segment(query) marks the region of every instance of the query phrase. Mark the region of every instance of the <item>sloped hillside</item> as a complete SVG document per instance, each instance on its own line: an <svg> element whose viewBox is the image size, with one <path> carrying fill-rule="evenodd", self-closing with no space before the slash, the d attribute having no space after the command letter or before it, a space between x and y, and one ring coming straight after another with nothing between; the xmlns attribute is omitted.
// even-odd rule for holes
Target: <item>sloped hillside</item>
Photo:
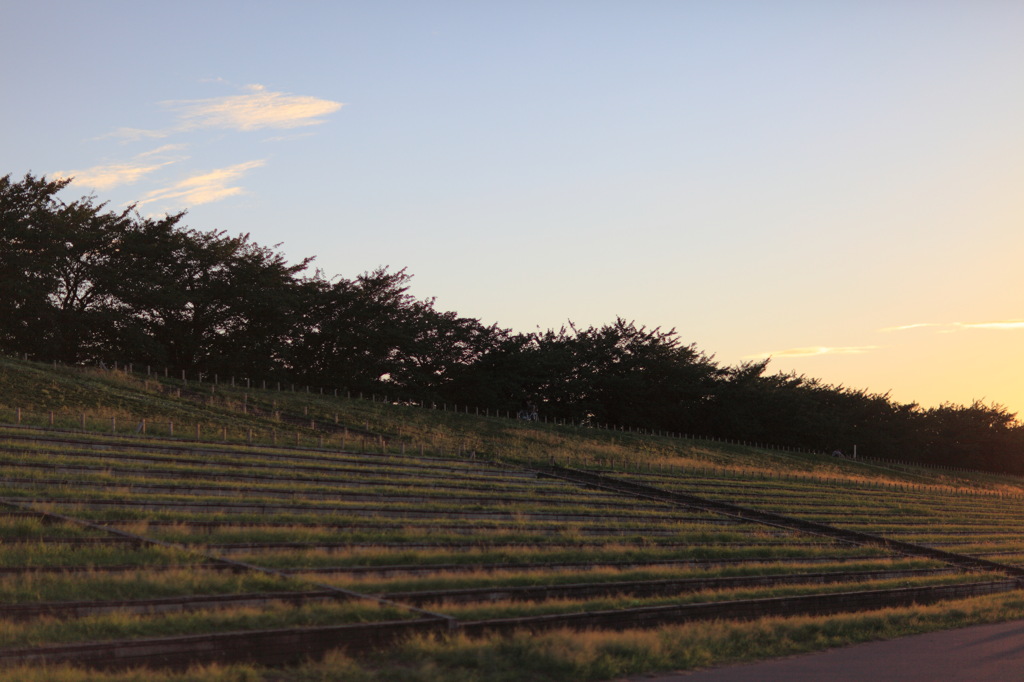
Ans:
<svg viewBox="0 0 1024 682"><path fill-rule="evenodd" d="M380 396L347 397L302 387L255 387L251 381L185 382L135 372L61 369L5 359L0 367L3 390L0 502L0 667L30 680L44 665L74 665L93 677L139 666L169 671L206 664L199 678L280 680L334 674L340 679L395 679L395 665L410 679L599 679L625 673L697 666L953 625L1019 616L1024 608L1016 582L1024 573L1024 545L1015 530L1024 519L1018 480L675 437L521 421L460 406L398 406Z"/></svg>

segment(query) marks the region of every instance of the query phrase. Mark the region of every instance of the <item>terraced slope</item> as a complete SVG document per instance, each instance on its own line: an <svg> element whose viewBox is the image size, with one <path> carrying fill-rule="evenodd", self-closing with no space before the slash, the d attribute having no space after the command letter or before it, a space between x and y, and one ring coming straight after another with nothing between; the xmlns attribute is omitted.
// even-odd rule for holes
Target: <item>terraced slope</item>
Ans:
<svg viewBox="0 0 1024 682"><path fill-rule="evenodd" d="M577 475L572 469L511 467L478 460L348 451L207 445L141 439L74 438L21 430L0 441L0 542L0 619L0 665L37 661L72 661L95 665L182 665L194 661L252 659L278 664L339 647L354 651L378 648L409 633L454 630L476 633L559 627L617 628L705 618L741 618L773 613L824 613L952 598L1017 588L1000 565L957 562L940 553L906 552L908 541L952 550L1009 551L1017 546L1000 528L1007 520L1001 506L976 507L977 500L922 492L904 495L844 485L841 492L818 484L787 485L750 478L612 473L612 477ZM715 499L901 539L899 548L721 511ZM912 524L948 514L963 520L941 533ZM605 484L614 481L643 484L665 492L660 498ZM976 543L956 546L958 528ZM672 498L672 491L691 494L687 500Z"/></svg>
<svg viewBox="0 0 1024 682"><path fill-rule="evenodd" d="M753 478L743 481L709 475L697 480L691 478L640 474L623 474L620 478L676 492L699 495L708 499L731 502L766 511L787 514L852 530L983 559L990 559L1012 567L1024 568L1024 498L1018 495L1004 495L931 486L909 486L897 494L867 482L845 481L840 484L810 480L801 482Z"/></svg>

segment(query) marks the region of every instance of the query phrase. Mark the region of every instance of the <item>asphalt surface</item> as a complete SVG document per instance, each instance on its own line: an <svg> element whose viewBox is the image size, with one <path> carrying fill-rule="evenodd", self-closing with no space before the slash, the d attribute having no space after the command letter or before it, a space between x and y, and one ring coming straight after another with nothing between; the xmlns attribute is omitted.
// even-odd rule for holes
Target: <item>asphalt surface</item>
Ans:
<svg viewBox="0 0 1024 682"><path fill-rule="evenodd" d="M894 640L863 644L751 664L745 664L699 671L637 676L623 679L633 682L929 682L1003 682L1024 681L1024 620L978 626L906 637Z"/></svg>

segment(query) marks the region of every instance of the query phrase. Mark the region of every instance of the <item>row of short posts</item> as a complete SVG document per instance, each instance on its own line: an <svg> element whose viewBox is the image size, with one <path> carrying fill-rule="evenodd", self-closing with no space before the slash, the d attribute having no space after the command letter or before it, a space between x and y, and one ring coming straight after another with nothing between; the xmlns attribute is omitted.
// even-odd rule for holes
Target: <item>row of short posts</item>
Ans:
<svg viewBox="0 0 1024 682"><path fill-rule="evenodd" d="M714 437L707 437L653 429L595 424L583 425L564 418L549 419L545 414L541 419L542 423L618 432L657 436L676 439L701 440L792 452L811 452L801 448L763 444L753 442ZM430 408L456 412L470 414L472 409L467 405L429 404L422 401L410 401L410 404L418 405L422 408ZM192 381L201 386L205 380L212 385L212 392L219 383L219 374L205 375L200 371ZM321 386L316 393L338 397L343 393L346 398L352 398L350 391L334 388L327 391ZM255 381L250 378L238 380L233 376L228 380L231 387L238 387L243 380L246 388L254 388ZM113 362L113 371L121 370L131 374L135 372L134 363L123 363ZM285 384L291 392L314 393L308 385L300 388L295 384ZM510 418L514 416L511 411L494 409L493 416L498 417ZM472 412L477 415L492 416L492 409L487 408L483 410L476 406ZM160 376L161 372L148 365L145 370L147 377ZM186 370L180 370L180 380L186 388L190 380ZM259 381L262 390L270 388L266 379ZM165 378L171 378L169 368L164 368L161 375ZM278 391L285 390L280 381L272 382ZM358 399L364 399L364 393L358 392ZM370 399L376 402L377 394L372 394ZM58 361L52 361L53 367L57 369ZM387 402L389 397L385 394L382 399ZM22 357L28 361L27 353ZM180 388L177 393L180 398Z"/></svg>
<svg viewBox="0 0 1024 682"><path fill-rule="evenodd" d="M659 436L670 438L705 441L747 446L787 452L814 452L803 448L765 444L742 440L686 434L652 429L594 424L585 427L601 430ZM326 392L321 386L316 393L320 395L331 394L335 397L341 397L342 392L346 398L352 398L351 394L348 390L331 389ZM113 370L120 369L130 374L134 373L134 364L113 362ZM410 401L424 408L433 408L448 411L450 406L444 402L440 406L430 405L423 402ZM569 420L555 418L550 423L579 427L584 427ZM451 411L470 414L470 406L451 405ZM492 416L509 418L513 416L510 411L495 409ZM207 382L215 386L219 385L219 374L206 375ZM941 466L931 466L930 468L951 471L970 471L964 468ZM147 377L159 376L161 372L147 365L145 371ZM474 414L491 416L493 410L474 408ZM180 370L180 379L184 387L189 381L186 370ZM250 378L244 378L246 388L253 388L256 382ZM241 381L232 376L229 380L231 387L238 387ZM202 386L204 375L201 371L193 381ZM264 379L259 382L262 389L268 389L268 382ZM169 369L164 368L161 375L165 378L170 378ZM311 387L307 385L299 392L312 393ZM297 392L297 385L290 384L290 392ZM276 382L276 390L282 391L282 382ZM541 418L544 423L549 423L547 415ZM358 392L358 399L364 399L364 393ZM27 353L22 353L23 360L28 361ZM55 359L52 364L55 369L59 366ZM372 394L370 399L376 402L376 395ZM388 396L384 395L383 401L388 402ZM926 464L915 464L915 466L930 466ZM892 461L893 465L905 463ZM887 460L874 460L881 462L890 462Z"/></svg>
<svg viewBox="0 0 1024 682"><path fill-rule="evenodd" d="M624 459L618 461L611 459L607 464L613 470L657 472L684 475L688 473L701 476L714 475L741 478L781 479L786 478L828 485L837 485L843 483L844 479L813 476L796 476L786 477L778 473L759 471L737 471L722 469L695 468L689 472L683 467ZM867 486L906 492L917 490L954 493L961 492L958 488L909 483L888 483L880 482L866 482ZM372 438L361 436L358 440L358 451L363 453L376 452L387 454L390 443L384 436ZM571 455L566 458L567 465L577 468L600 468L600 462L588 460L585 456ZM460 458L476 459L477 453L461 445L451 453ZM135 433L147 435L149 420L143 418L135 428ZM350 443L348 429L342 431L339 450L345 451ZM109 433L117 433L118 421L116 416L110 416L109 421ZM21 425L24 418L23 408L15 408L15 423ZM270 431L271 445L279 444L279 434L275 428ZM80 429L87 431L87 416L83 411L79 418ZM194 437L198 442L203 436L201 424L195 424ZM175 426L173 421L167 421L168 437L175 437ZM398 449L401 455L407 455L407 442L399 440ZM55 424L55 411L47 412L47 422L52 428ZM245 439L248 444L254 441L254 429L248 428ZM222 442L228 442L228 428L224 426L220 427ZM323 433L317 433L317 447L323 449L325 442ZM991 494L1008 498L1021 496L994 490ZM421 457L428 453L422 442L416 449ZM301 434L296 430L294 443L296 447L301 446ZM315 430L316 420L310 420L310 428ZM443 451L438 451L437 455L444 455ZM284 439L280 439L280 444L285 444ZM556 463L553 455L551 462Z"/></svg>

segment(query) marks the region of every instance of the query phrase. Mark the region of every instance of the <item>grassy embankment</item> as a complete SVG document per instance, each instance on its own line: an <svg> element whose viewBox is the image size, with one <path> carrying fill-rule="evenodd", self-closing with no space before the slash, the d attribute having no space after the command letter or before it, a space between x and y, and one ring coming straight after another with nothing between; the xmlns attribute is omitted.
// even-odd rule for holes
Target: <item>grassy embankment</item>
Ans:
<svg viewBox="0 0 1024 682"><path fill-rule="evenodd" d="M514 466L553 461L609 471L641 482L960 551L997 553L1008 562L1024 545L1000 532L1024 521L1019 479L888 466L730 444L517 421L473 414L306 393L203 384L118 372L59 369L0 358L0 421L80 430L83 420L93 432L76 445L10 440L0 451L4 471L2 497L177 544L177 549L60 544L97 535L78 526L11 516L0 523L5 566L46 569L2 576L2 603L284 591L299 591L314 582L369 593L490 586L545 585L737 575L764 575L937 567L937 562L901 557L745 524L653 505L631 509L613 496L482 465L481 459ZM664 626L653 630L597 633L551 632L528 637L416 639L378 656L357 660L338 655L287 672L248 666L210 666L184 675L79 673L69 669L4 670L5 679L190 679L204 680L403 679L415 680L602 679L623 674L714 665L1024 615L1024 600L1013 593L860 614ZM2 646L408 617L409 612L344 601L334 605L225 608L162 616L118 613L80 618L48 617L22 623L2 621ZM958 574L702 591L655 597L620 595L521 601L429 604L461 619L747 598L980 580L982 575ZM210 572L204 558L233 542L253 545L231 550L231 558L290 572L288 576ZM156 451L142 446L164 444L171 422L185 449ZM90 569L80 574L46 571L76 566ZM132 570L115 576L105 568L128 565ZM308 547L273 547L285 538ZM89 444L118 443L117 449L91 448ZM247 441L283 447L246 448ZM421 450L439 460L410 458ZM297 440L307 451L285 450Z"/></svg>
<svg viewBox="0 0 1024 682"><path fill-rule="evenodd" d="M513 463L559 463L616 470L686 472L732 476L738 479L809 480L868 485L905 490L926 487L966 491L1024 495L1024 479L978 472L959 473L915 467L831 459L816 453L754 447L734 443L562 425L521 422L465 405L425 407L384 403L385 396L334 397L333 390L250 381L251 387L243 387L244 379L187 381L141 372L57 367L0 356L0 422L13 423L20 408L22 424L59 427L79 432L85 414L86 432L104 436L114 432L140 438L140 425L145 419L147 436L166 437L168 422L174 425L175 438L194 440L198 424L200 442L242 446L247 443L270 444L274 432L276 444L300 446L382 451L448 457L478 457Z"/></svg>

